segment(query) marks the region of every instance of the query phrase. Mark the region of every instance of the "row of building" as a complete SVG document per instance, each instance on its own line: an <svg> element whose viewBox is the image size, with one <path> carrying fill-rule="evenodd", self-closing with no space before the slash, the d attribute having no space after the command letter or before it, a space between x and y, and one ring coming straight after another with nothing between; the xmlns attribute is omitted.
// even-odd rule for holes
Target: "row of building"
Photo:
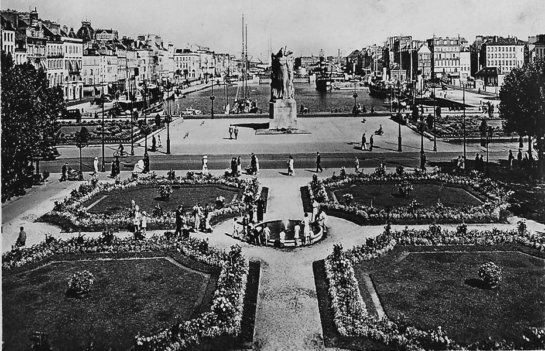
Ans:
<svg viewBox="0 0 545 351"><path fill-rule="evenodd" d="M81 27L77 31L49 20L40 19L37 10L22 12L8 9L0 12L1 22L1 47L3 52L10 54L16 64L30 63L46 72L51 86L62 87L66 101L78 100L103 94L122 95L135 94L146 85L155 86L168 82L179 85L197 80L203 80L213 76L235 75L240 71L241 61L228 54L216 53L208 48L196 45L189 45L181 49L175 48L173 44L163 41L160 35L152 34L140 35L135 39L124 36L119 38L118 31L110 28L100 28L94 29L89 21L83 21Z"/></svg>
<svg viewBox="0 0 545 351"><path fill-rule="evenodd" d="M399 81L412 81L418 79L439 79L456 84L466 84L474 82L476 78L482 80L485 85L501 85L501 78L515 68L521 67L528 62L532 62L545 58L545 34L529 37L527 42L514 37L484 36L476 36L475 40L471 45L464 37L435 37L425 40L417 40L409 36L396 36L390 37L381 45L371 45L359 50L355 50L342 59L331 58L327 61L332 61L339 67L344 67L345 72L388 80ZM298 58L295 63L304 68L315 66L320 58L311 56Z"/></svg>

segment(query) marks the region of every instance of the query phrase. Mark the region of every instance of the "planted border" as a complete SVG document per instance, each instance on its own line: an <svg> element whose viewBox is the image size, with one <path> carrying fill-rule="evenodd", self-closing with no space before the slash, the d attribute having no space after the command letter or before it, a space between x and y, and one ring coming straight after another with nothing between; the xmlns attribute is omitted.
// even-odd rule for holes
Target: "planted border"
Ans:
<svg viewBox="0 0 545 351"><path fill-rule="evenodd" d="M502 222L506 220L508 214L506 201L512 193L503 189L497 183L477 172L473 172L468 176L457 176L436 172L429 173L417 171L413 173L398 172L387 174L379 168L372 174L347 174L341 170L341 175L321 180L316 177L307 185L311 201L316 200L328 214L347 219L361 225L374 225L390 223L399 224L461 223L459 222L476 223ZM446 207L441 204L434 206L424 207L406 206L384 209L358 204L353 205L341 204L329 198L328 192L355 184L362 186L366 184L378 183L403 182L416 183L444 183L451 186L468 188L471 194L475 195L485 202L481 205L463 208Z"/></svg>
<svg viewBox="0 0 545 351"><path fill-rule="evenodd" d="M406 230L391 232L389 224L385 228L385 232L374 239L369 239L365 245L356 246L350 250L344 252L341 245L334 246L334 252L326 258L324 264L326 272L328 291L334 316L334 323L340 335L347 337L364 337L396 349L406 350L415 349L435 349L439 350L454 349L465 349L450 338L440 327L434 330L421 330L409 325L404 325L391 321L387 317L382 319L362 313L358 309L348 308L354 299L363 302L354 273L353 265L362 261L372 260L386 254L397 246L477 245L490 246L506 244L517 244L537 250L542 256L545 251L545 237L530 233L526 230L524 222L520 222L518 230L502 231L495 229L484 231L467 231L466 225L460 225L456 231L443 231L439 226L433 225L428 229L422 230ZM545 330L530 327L524 336L525 344L521 345L515 345L505 342L490 344L486 342L477 342L469 347L481 349L510 349L514 348L537 349L545 349Z"/></svg>
<svg viewBox="0 0 545 351"><path fill-rule="evenodd" d="M171 185L216 185L227 186L241 189L243 196L221 208L217 208L210 211L210 224L216 224L245 212L248 203L253 203L260 197L261 187L257 179L247 180L231 177L215 177L211 175L201 176L189 171L186 177L174 177L170 179L165 177L158 177L153 173L146 177L134 177L114 183L99 182L93 179L81 185L78 189L74 189L70 195L61 202L56 201L53 210L41 217L41 220L57 225L68 231L82 230L89 231L100 231L106 228L113 229L123 229L130 228L132 224L132 218L127 210L113 215L91 213L82 205L87 201L100 192L109 192L120 189L124 189L141 185L152 186ZM159 212L153 211L148 218L148 229L164 229L173 228L175 224L175 211L163 211ZM191 225L194 221L193 216L185 215L186 222Z"/></svg>
<svg viewBox="0 0 545 351"><path fill-rule="evenodd" d="M186 239L168 239L164 236L154 236L147 240L122 239L116 239L106 242L103 238L93 239L86 239L82 237L73 238L65 241L50 239L40 244L27 248L13 250L4 254L2 258L2 266L4 274L22 269L38 266L53 259L56 255L107 254L143 254L156 252L175 251L203 263L220 268L219 278L212 302L211 312L205 312L196 318L174 325L170 328L154 335L146 336L139 335L135 336L135 350L184 350L191 349L210 339L225 336L236 337L240 334L249 265L247 260L242 256L240 246L234 245L229 252L208 247L208 242L192 238Z"/></svg>

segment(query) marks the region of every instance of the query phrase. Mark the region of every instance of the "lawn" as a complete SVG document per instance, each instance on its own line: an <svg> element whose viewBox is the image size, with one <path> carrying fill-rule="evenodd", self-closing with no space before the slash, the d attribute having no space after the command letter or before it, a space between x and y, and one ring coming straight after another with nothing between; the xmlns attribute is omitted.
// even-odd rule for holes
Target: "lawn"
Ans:
<svg viewBox="0 0 545 351"><path fill-rule="evenodd" d="M424 207L435 206L440 200L443 205L447 207L458 207L477 206L483 203L479 199L463 188L445 185L428 183L413 183L413 191L407 196L403 197L399 195L397 183L390 182L373 184L359 185L354 184L348 187L342 188L334 191L335 196L340 203L344 203L343 195L349 193L354 197L354 203L370 206L372 204L375 208L380 208L408 206L414 199Z"/></svg>
<svg viewBox="0 0 545 351"><path fill-rule="evenodd" d="M98 214L113 214L124 210L130 208L132 199L140 208L140 210L152 213L155 206L160 205L165 211L175 211L178 205L183 205L185 211L190 211L193 206L198 203L202 205L209 204L215 204L215 199L220 195L225 197L225 203L230 203L240 191L239 189L225 186L215 185L184 185L182 186L173 186L173 191L168 201L162 200L159 195L158 187L148 186L137 186L124 189L118 189L110 192L100 193L97 194L83 204L84 207L93 206L87 210L91 213Z"/></svg>
<svg viewBox="0 0 545 351"><path fill-rule="evenodd" d="M481 252L412 252L405 257L403 253L397 249L386 257L371 262L364 262L356 266L356 274L362 294L369 305L371 301L364 296L369 294L361 275L365 272L369 272L385 312L392 320L400 320L425 330L440 326L459 343L466 345L478 341L485 341L489 336L494 340L520 340L524 331L529 327L545 327L545 260L514 251L500 252L489 251ZM488 261L493 261L503 269L504 279L499 288L492 290L480 287L477 273L480 265Z"/></svg>
<svg viewBox="0 0 545 351"><path fill-rule="evenodd" d="M126 350L131 348L135 336L139 332L148 335L170 326L179 318L185 320L190 318L211 302L210 284L215 285L217 278L216 274L204 275L183 267L178 267L164 259L154 259L70 261L57 262L35 269L12 274L4 274L2 281L3 323L4 347L10 350L29 350L29 334L34 331L42 331L48 333L50 342L57 350L83 350L92 340L96 350ZM95 282L88 297L80 299L66 297L67 282L73 273L82 270L88 270L94 274Z"/></svg>

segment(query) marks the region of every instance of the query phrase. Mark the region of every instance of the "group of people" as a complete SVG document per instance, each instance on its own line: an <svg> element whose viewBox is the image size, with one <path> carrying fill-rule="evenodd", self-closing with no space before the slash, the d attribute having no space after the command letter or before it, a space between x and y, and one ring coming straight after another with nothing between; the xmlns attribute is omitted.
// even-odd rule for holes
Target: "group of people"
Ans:
<svg viewBox="0 0 545 351"><path fill-rule="evenodd" d="M238 138L239 130L237 126L233 126L232 123L229 127L228 131L229 133L229 139L233 139L233 134L236 141Z"/></svg>
<svg viewBox="0 0 545 351"><path fill-rule="evenodd" d="M263 221L264 207L264 202L261 198L253 204L248 204L247 213L241 217L234 219L233 233L233 237L243 240L256 245L267 245L267 243L270 238L270 230L266 224L258 225L257 224Z"/></svg>
<svg viewBox="0 0 545 351"><path fill-rule="evenodd" d="M199 202L191 210L191 215L193 218L192 228L187 222L187 219L184 212L182 204L178 206L175 212L175 224L176 228L174 234L179 236L180 235L186 238L188 237L191 230L195 231L195 232L199 231L207 233L212 233L212 228L210 222L211 217L210 210L208 205L203 207Z"/></svg>
<svg viewBox="0 0 545 351"><path fill-rule="evenodd" d="M60 181L75 180L81 180L82 176L79 171L73 169L65 162L61 168L61 176Z"/></svg>
<svg viewBox="0 0 545 351"><path fill-rule="evenodd" d="M365 131L362 136L361 143L361 148L362 152L364 150L372 151L373 150L374 142L374 138L373 134L371 135L369 139L369 143L367 143L367 139ZM382 127L381 125L380 131L382 132Z"/></svg>
<svg viewBox="0 0 545 351"><path fill-rule="evenodd" d="M533 168L534 164L534 160L532 155L530 155L527 151L524 155L524 157L521 149L519 149L517 155L517 164L519 168L526 169ZM515 157L514 156L511 150L509 150L508 161L508 162L510 169L512 169L514 162Z"/></svg>

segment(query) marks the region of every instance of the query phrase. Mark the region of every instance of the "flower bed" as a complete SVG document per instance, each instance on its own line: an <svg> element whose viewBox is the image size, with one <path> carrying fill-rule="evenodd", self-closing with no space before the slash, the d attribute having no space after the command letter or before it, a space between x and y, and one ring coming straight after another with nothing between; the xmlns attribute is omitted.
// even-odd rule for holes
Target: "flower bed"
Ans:
<svg viewBox="0 0 545 351"><path fill-rule="evenodd" d="M168 239L164 236L155 236L149 239L140 241L129 239L116 239L106 245L102 239L94 239L74 238L66 241L52 240L27 248L13 250L3 255L2 260L4 273L26 269L41 265L45 262L52 260L58 255L113 253L140 253L177 251L200 262L221 268L220 273L210 312L205 312L196 318L179 323L154 335L147 336L137 335L135 339L135 350L182 350L195 347L205 340L221 336L237 336L241 330L241 323L248 270L248 262L241 254L241 248L234 245L228 253L209 247L206 241L194 239Z"/></svg>
<svg viewBox="0 0 545 351"><path fill-rule="evenodd" d="M398 245L405 246L409 245L426 246L449 245L484 245L489 246L515 243L538 250L541 254L545 253L545 237L533 235L526 231L523 226L519 226L519 230L507 231L500 231L495 229L487 231L468 231L462 226L456 231L443 231L439 226L432 226L426 230L405 230L392 232L388 224L384 233L373 239L369 239L365 245L357 246L347 252L336 246L333 253L326 258L325 265L329 294L334 315L334 323L339 333L343 336L357 336L380 342L392 348L399 349L461 349L462 347L452 340L448 336L439 326L434 330L420 330L412 326L394 322L386 318L381 319L370 316L359 309L345 308L354 301L363 301L354 275L353 265L362 261L375 259L386 254ZM521 345L502 344L490 345L483 343L477 343L473 345L478 348L485 349L494 347L499 348L512 348L543 349L545 345L543 338L538 337L540 331L530 328L524 338L527 344Z"/></svg>
<svg viewBox="0 0 545 351"><path fill-rule="evenodd" d="M311 201L316 200L328 214L342 217L360 224L384 224L388 222L399 224L445 223L457 223L461 222L474 223L497 222L504 221L507 215L506 202L511 193L506 191L495 182L474 172L469 176L457 176L441 173L424 173L415 171L414 173L399 172L387 174L379 171L369 175L360 173L333 177L322 180L315 178L308 185ZM329 198L328 193L338 189L346 188L353 185L362 186L369 184L385 184L383 183L426 184L443 184L454 187L462 187L485 202L481 205L460 207L448 207L439 202L435 205L423 207L414 201L407 206L380 208L351 202L339 203Z"/></svg>
<svg viewBox="0 0 545 351"><path fill-rule="evenodd" d="M210 209L210 223L215 224L243 213L246 209L247 204L255 202L260 196L261 186L255 177L252 181L235 178L215 177L210 175L206 176L198 176L189 171L185 178L177 177L170 179L163 177L157 177L153 174L145 177L127 179L117 184L96 182L89 182L81 185L78 189L74 189L69 197L65 198L63 202L56 202L53 210L42 217L41 220L57 225L68 231L78 230L93 231L100 231L105 228L116 229L126 229L131 227L132 219L129 209L114 214L96 213L91 213L82 205L95 195L140 186L166 187L180 185L215 185L233 187L241 190L243 198L231 202L223 207ZM147 225L148 229L164 229L173 228L175 221L175 212L159 210L149 214ZM191 225L194 220L193 216L186 215L186 222Z"/></svg>

